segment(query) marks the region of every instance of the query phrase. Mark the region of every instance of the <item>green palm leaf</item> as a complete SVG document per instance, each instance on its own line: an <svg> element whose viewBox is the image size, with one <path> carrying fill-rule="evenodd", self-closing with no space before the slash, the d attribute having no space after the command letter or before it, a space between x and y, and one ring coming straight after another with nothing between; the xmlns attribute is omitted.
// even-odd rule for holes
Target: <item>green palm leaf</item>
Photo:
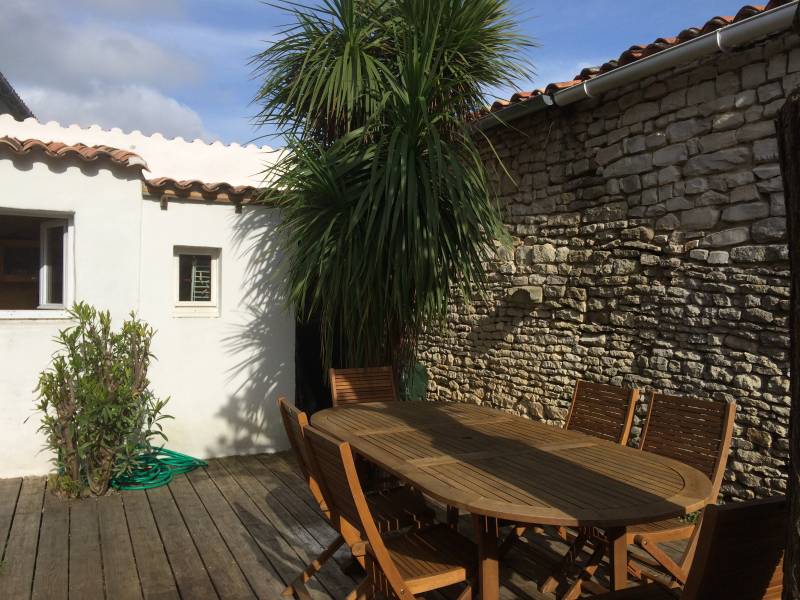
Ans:
<svg viewBox="0 0 800 600"><path fill-rule="evenodd" d="M263 84L258 96L260 125L272 125L287 138L288 152L275 169L269 199L281 207L286 253L286 276L289 298L300 319L320 318L325 366L329 366L338 343L349 366L408 361L421 331L442 321L454 294L467 299L484 289L484 263L491 258L495 244L508 238L469 124L490 90L526 75L522 52L533 44L517 33L507 0L327 0L315 6L291 5L290 15L296 24L254 60Z"/></svg>

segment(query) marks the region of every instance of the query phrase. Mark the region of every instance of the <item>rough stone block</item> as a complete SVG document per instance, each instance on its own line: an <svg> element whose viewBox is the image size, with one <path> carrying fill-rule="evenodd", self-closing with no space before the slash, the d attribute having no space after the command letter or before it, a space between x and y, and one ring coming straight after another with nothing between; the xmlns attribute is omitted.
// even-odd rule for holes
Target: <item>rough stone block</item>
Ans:
<svg viewBox="0 0 800 600"><path fill-rule="evenodd" d="M688 151L685 144L680 143L667 146L656 151L653 155L652 161L655 166L664 166L678 164L685 162L688 158Z"/></svg>
<svg viewBox="0 0 800 600"><path fill-rule="evenodd" d="M645 103L638 104L628 109L624 114L622 118L622 126L630 125L640 123L643 121L656 117L659 113L659 104L656 102L643 102Z"/></svg>
<svg viewBox="0 0 800 600"><path fill-rule="evenodd" d="M611 164L603 170L606 177L620 177L635 174L639 174L648 171L652 168L652 157L647 154L638 155L625 157Z"/></svg>
<svg viewBox="0 0 800 600"><path fill-rule="evenodd" d="M732 246L746 242L750 239L750 232L748 227L738 227L716 232L706 236L701 240L701 245L708 247L719 247Z"/></svg>
<svg viewBox="0 0 800 600"><path fill-rule="evenodd" d="M712 120L712 129L715 131L722 131L735 129L743 125L745 120L744 114L740 112L727 112L715 116Z"/></svg>
<svg viewBox="0 0 800 600"><path fill-rule="evenodd" d="M732 249L730 253L732 261L746 263L788 261L788 247L785 245L766 245L764 246L740 246Z"/></svg>
<svg viewBox="0 0 800 600"><path fill-rule="evenodd" d="M786 238L787 228L786 217L769 217L753 224L752 229L752 236L754 241L762 243L773 242L782 240Z"/></svg>
<svg viewBox="0 0 800 600"><path fill-rule="evenodd" d="M708 263L716 265L728 264L730 259L729 253L725 251L710 251L708 257Z"/></svg>
<svg viewBox="0 0 800 600"><path fill-rule="evenodd" d="M657 220L655 224L655 229L658 230L674 231L680 227L680 222L677 216L673 214L667 214Z"/></svg>
<svg viewBox="0 0 800 600"><path fill-rule="evenodd" d="M731 203L749 202L759 200L761 196L758 190L757 186L751 184L738 186L730 192L730 197ZM747 173L748 177L751 175Z"/></svg>
<svg viewBox="0 0 800 600"><path fill-rule="evenodd" d="M709 153L736 145L737 141L737 133L734 131L723 131L725 132L714 133L704 136L699 139L699 147L702 153Z"/></svg>
<svg viewBox="0 0 800 600"><path fill-rule="evenodd" d="M690 158L685 167L685 174L689 176L700 175L730 170L747 162L750 157L750 153L747 148L737 147L718 151L710 154L703 154Z"/></svg>
<svg viewBox="0 0 800 600"><path fill-rule="evenodd" d="M719 220L720 216L720 211L712 207L702 207L684 211L681 214L681 225L684 230L693 231L701 231L713 228Z"/></svg>
<svg viewBox="0 0 800 600"><path fill-rule="evenodd" d="M709 251L704 249L694 249L689 252L690 258L696 260L705 262L709 255Z"/></svg>
<svg viewBox="0 0 800 600"><path fill-rule="evenodd" d="M783 96L783 90L780 82L772 82L759 87L757 93L759 101L764 104Z"/></svg>
<svg viewBox="0 0 800 600"><path fill-rule="evenodd" d="M766 67L766 63L762 62L758 62L745 65L742 69L741 76L743 88L754 88L765 82L767 78Z"/></svg>
<svg viewBox="0 0 800 600"><path fill-rule="evenodd" d="M763 218L769 216L769 204L766 202L753 202L747 203L736 204L725 209L722 214L722 220L728 222L739 222L750 221Z"/></svg>
<svg viewBox="0 0 800 600"><path fill-rule="evenodd" d="M658 172L658 184L663 185L676 182L680 180L682 176L679 168L674 166L669 166L662 169Z"/></svg>
<svg viewBox="0 0 800 600"><path fill-rule="evenodd" d="M693 178L685 182L685 186L684 191L687 194L697 194L705 192L709 189L708 180L701 177L696 177L698 178Z"/></svg>
<svg viewBox="0 0 800 600"><path fill-rule="evenodd" d="M753 157L756 162L768 162L777 161L779 157L778 151L777 140L774 138L770 138L756 141L753 147Z"/></svg>
<svg viewBox="0 0 800 600"><path fill-rule="evenodd" d="M748 142L775 135L775 129L774 122L769 120L764 121L758 121L744 125L736 131L736 137L739 142Z"/></svg>
<svg viewBox="0 0 800 600"><path fill-rule="evenodd" d="M770 214L773 216L786 216L786 211L785 198L783 193L775 193L770 195Z"/></svg>
<svg viewBox="0 0 800 600"><path fill-rule="evenodd" d="M701 119L694 118L672 123L666 128L666 134L670 143L682 142L694 137L707 133L711 130L711 121L708 119Z"/></svg>
<svg viewBox="0 0 800 600"><path fill-rule="evenodd" d="M596 154L595 159L600 166L604 166L622 157L623 155L623 149L621 144L613 144L613 145L599 149Z"/></svg>
<svg viewBox="0 0 800 600"><path fill-rule="evenodd" d="M643 135L638 135L624 139L622 143L624 152L626 154L635 154L642 152L646 149L646 137Z"/></svg>
<svg viewBox="0 0 800 600"><path fill-rule="evenodd" d="M530 306L541 303L543 299L543 288L540 286L520 286L508 288L506 297L506 301L510 304L518 306Z"/></svg>

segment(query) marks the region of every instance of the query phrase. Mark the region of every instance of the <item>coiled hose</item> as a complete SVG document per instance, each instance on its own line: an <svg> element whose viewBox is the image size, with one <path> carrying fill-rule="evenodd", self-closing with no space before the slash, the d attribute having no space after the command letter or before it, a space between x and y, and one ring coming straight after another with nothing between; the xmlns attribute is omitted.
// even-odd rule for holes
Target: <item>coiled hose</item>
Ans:
<svg viewBox="0 0 800 600"><path fill-rule="evenodd" d="M140 466L134 469L129 474L111 479L111 486L118 490L146 490L166 485L171 482L175 474L186 473L198 467L206 467L207 463L199 459L164 448L161 448L142 455L139 459Z"/></svg>

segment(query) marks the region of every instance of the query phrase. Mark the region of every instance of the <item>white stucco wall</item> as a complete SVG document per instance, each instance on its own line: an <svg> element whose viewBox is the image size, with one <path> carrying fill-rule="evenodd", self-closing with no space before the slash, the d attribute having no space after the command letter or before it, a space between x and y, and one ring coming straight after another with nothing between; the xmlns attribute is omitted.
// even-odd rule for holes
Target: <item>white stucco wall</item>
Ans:
<svg viewBox="0 0 800 600"><path fill-rule="evenodd" d="M264 207L251 207L236 215L233 206L173 202L163 211L156 199L143 199L141 181L135 171L26 158L21 160L0 154L0 179L4 189L0 202L0 219L11 211L49 211L71 216L73 223L72 284L75 298L109 310L118 325L132 309L157 329L153 350L158 359L151 368L152 387L158 395L172 397L165 411L175 419L164 422L170 448L201 457L279 450L287 447L275 401L279 393L294 398L294 321L284 308L278 285L269 276L271 264L255 261L269 243L278 216ZM0 316L0 477L47 473L51 455L42 449L44 438L37 433L38 417L33 411L37 378L57 346L52 340L58 330L69 325L68 319L20 319ZM184 317L175 311L173 247L177 245L220 248L220 316ZM4 131L0 119L0 134L60 141L57 130L48 135ZM257 153L251 150L248 160L249 169L260 162ZM179 177L197 178L201 176L187 167ZM109 143L92 139L87 143Z"/></svg>

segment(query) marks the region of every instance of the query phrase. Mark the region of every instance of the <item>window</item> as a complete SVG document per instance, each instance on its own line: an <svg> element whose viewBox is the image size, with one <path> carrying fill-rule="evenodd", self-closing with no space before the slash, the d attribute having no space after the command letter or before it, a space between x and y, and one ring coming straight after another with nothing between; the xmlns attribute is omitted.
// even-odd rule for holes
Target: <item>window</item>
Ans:
<svg viewBox="0 0 800 600"><path fill-rule="evenodd" d="M16 215L0 214L0 311L30 311L44 309L63 309L67 301L67 287L68 241L70 228L68 219L28 215Z"/></svg>
<svg viewBox="0 0 800 600"><path fill-rule="evenodd" d="M219 284L219 262L220 250L216 248L202 248L179 246L174 249L177 282L176 299L176 307L178 315L195 316L218 316Z"/></svg>

